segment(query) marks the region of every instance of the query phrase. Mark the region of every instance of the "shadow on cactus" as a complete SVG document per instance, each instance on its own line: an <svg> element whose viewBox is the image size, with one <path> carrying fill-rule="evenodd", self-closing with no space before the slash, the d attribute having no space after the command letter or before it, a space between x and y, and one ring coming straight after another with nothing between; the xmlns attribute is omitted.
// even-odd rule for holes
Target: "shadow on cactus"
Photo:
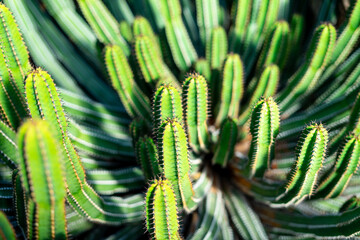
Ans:
<svg viewBox="0 0 360 240"><path fill-rule="evenodd" d="M323 0L319 5L294 1L256 0L227 1L149 0L130 1L114 0L5 0L0 5L0 49L0 237L7 239L191 239L327 239L360 237L360 197L359 192L360 134L360 0L352 0L345 17L338 10L340 4L335 1Z"/></svg>

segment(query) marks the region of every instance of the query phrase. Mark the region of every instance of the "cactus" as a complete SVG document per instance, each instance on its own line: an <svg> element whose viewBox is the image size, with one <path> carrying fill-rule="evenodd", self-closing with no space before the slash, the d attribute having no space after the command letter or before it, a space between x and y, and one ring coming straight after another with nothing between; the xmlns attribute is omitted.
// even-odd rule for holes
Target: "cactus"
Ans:
<svg viewBox="0 0 360 240"><path fill-rule="evenodd" d="M360 197L359 193L360 133L360 48L360 0L351 0L345 16L335 1L325 0L315 4L311 1L243 0L230 1L216 0L142 0L134 1L112 0L4 0L0 5L0 154L0 238L11 239L210 239L354 239L359 237Z"/></svg>

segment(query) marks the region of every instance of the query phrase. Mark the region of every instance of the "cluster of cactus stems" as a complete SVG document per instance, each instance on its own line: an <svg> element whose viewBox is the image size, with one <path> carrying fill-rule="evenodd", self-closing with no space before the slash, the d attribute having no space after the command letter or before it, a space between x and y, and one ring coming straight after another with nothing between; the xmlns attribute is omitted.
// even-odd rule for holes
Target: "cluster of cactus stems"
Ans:
<svg viewBox="0 0 360 240"><path fill-rule="evenodd" d="M314 239L355 238L360 236L360 176L358 170L360 161L360 0L351 0L349 7L333 0L311 1L273 0L4 0L0 4L0 190L0 239L7 239L185 239ZM347 14L341 12L342 5Z"/></svg>

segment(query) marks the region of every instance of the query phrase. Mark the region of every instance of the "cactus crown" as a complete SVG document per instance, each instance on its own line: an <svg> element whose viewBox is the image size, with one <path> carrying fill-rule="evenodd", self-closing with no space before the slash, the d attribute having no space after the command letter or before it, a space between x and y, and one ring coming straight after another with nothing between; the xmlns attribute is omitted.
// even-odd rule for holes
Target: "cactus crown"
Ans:
<svg viewBox="0 0 360 240"><path fill-rule="evenodd" d="M111 0L44 0L40 1L4 0L0 5L0 143L0 238L11 239L144 239L300 239L339 239L359 237L360 195L358 190L360 157L360 48L360 0L352 0L344 16L337 10L340 1L323 0L317 7L311 2L264 0L143 0L133 1Z"/></svg>

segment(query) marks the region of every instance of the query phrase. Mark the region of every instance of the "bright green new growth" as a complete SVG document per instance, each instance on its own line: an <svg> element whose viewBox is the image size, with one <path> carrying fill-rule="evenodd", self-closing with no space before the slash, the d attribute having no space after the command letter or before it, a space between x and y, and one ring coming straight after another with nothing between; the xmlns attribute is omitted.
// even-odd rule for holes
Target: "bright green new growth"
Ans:
<svg viewBox="0 0 360 240"><path fill-rule="evenodd" d="M148 231L153 239L167 239L172 240L181 239L179 232L179 226L177 210L176 199L174 192L169 181L165 179L160 179L154 181L149 188L146 195L146 226Z"/></svg>
<svg viewBox="0 0 360 240"><path fill-rule="evenodd" d="M1 119L14 129L18 128L22 121L28 114L26 110L26 105L24 97L24 86L23 81L27 74L31 69L27 50L14 18L8 8L1 4L0 7L0 16L2 24L0 24L0 37L1 41L0 48L1 48L0 55L0 113L0 119Z"/></svg>
<svg viewBox="0 0 360 240"><path fill-rule="evenodd" d="M220 92L219 97L220 95L219 103L216 110L217 110L216 125L220 126L223 121L228 117L235 119L238 117L240 107L240 103L244 90L244 69L243 64L238 54L229 54L225 60L222 72L222 80L221 85L219 85ZM217 88L214 89L216 92Z"/></svg>
<svg viewBox="0 0 360 240"><path fill-rule="evenodd" d="M347 186L351 178L358 168L360 163L360 143L359 136L348 136L342 149L338 152L337 160L333 167L326 173L322 181L317 189L317 193L316 196L320 197L329 198L333 198L339 196L344 190Z"/></svg>
<svg viewBox="0 0 360 240"><path fill-rule="evenodd" d="M173 187L177 199L177 203L179 208L183 207L186 210L188 210L188 205L191 200L194 193L189 175L190 168L189 159L187 137L184 129L181 123L176 119L170 119L163 122L157 131L157 141L160 165L163 170L164 177L170 181Z"/></svg>
<svg viewBox="0 0 360 240"><path fill-rule="evenodd" d="M27 213L27 222L33 222L33 230L27 228L28 237L38 239L67 239L67 234L65 214L65 208L66 186L64 180L63 163L59 146L61 146L57 139L52 134L50 125L44 121L37 120L27 122L20 128L18 136L19 156L19 166L22 185L26 193L29 197L26 204L30 204L34 206L34 213Z"/></svg>
<svg viewBox="0 0 360 240"><path fill-rule="evenodd" d="M313 194L318 181L319 172L323 164L326 152L328 137L327 130L320 124L314 124L305 128L300 137L296 152L296 162L294 163L288 176L287 182L285 186L285 192L278 198L277 202L287 204L285 205L293 204L297 204L302 201L307 197L311 197Z"/></svg>
<svg viewBox="0 0 360 240"><path fill-rule="evenodd" d="M113 86L117 91L129 115L133 117L141 117L150 122L150 105L148 97L143 93L134 80L134 77L131 69L123 52L119 46L114 45L112 46L107 46L106 48L105 59L108 72Z"/></svg>
<svg viewBox="0 0 360 240"><path fill-rule="evenodd" d="M155 178L161 174L161 166L160 168L158 157L157 150L156 146L151 138L147 137L141 137L137 140L136 149L136 156L143 170L144 175L147 180L155 179Z"/></svg>
<svg viewBox="0 0 360 240"><path fill-rule="evenodd" d="M189 140L189 145L195 152L199 152L208 148L209 140L209 136L207 127L208 113L209 108L208 105L208 87L205 78L200 75L192 74L185 79L183 86L183 97L182 95L185 123L186 123Z"/></svg>
<svg viewBox="0 0 360 240"><path fill-rule="evenodd" d="M170 119L177 119L181 123L183 123L183 115L182 100L180 94L177 89L171 86L167 85L163 85L158 88L154 96L153 109L153 128L155 129L159 128L163 121Z"/></svg>
<svg viewBox="0 0 360 240"><path fill-rule="evenodd" d="M274 154L274 146L275 140L279 132L280 122L280 116L278 106L271 97L269 98L263 99L256 103L253 109L250 124L250 133L252 136L251 144L249 152L249 162L246 168L246 175L250 177L255 177L262 178L265 172L270 166L270 162L273 158Z"/></svg>
<svg viewBox="0 0 360 240"><path fill-rule="evenodd" d="M217 146L215 148L214 156L212 160L212 163L221 165L222 167L226 167L229 162L230 162L234 155L235 147L238 134L238 130L235 121L230 118L228 118L223 121L220 131L220 134Z"/></svg>

